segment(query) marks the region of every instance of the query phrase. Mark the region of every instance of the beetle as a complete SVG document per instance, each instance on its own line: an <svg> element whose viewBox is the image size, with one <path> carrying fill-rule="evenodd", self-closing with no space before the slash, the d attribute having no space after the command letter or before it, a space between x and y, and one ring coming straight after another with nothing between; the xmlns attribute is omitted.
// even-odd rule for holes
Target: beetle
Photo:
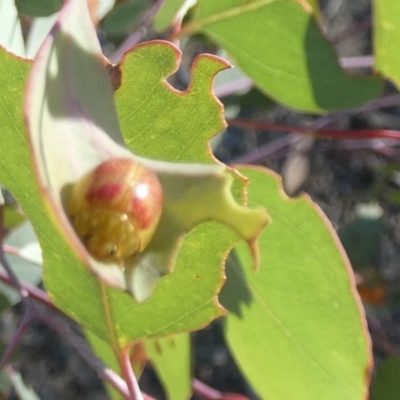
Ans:
<svg viewBox="0 0 400 400"><path fill-rule="evenodd" d="M107 160L82 176L73 186L67 209L76 232L91 255L96 259L103 262L118 262L128 257L134 256L142 252L150 242L157 227L162 213L163 203L163 191L160 181L155 173L140 163L127 158L116 158Z"/></svg>

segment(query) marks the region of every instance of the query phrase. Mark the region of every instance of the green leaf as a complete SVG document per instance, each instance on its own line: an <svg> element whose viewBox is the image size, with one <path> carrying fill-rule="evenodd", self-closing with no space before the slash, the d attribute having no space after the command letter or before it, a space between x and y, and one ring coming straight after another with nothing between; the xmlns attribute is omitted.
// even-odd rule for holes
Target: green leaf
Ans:
<svg viewBox="0 0 400 400"><path fill-rule="evenodd" d="M113 351L109 344L105 342L92 332L87 329L84 332L86 338L95 354L101 359L103 363L113 371L117 373L121 373L120 368L116 355ZM111 400L121 400L122 396L110 383L104 382Z"/></svg>
<svg viewBox="0 0 400 400"><path fill-rule="evenodd" d="M28 149L24 135L24 128L21 116L22 99L22 95L27 73L30 67L29 63L23 62L4 51L0 51L0 83L1 87L0 94L1 103L0 112L0 128L2 139L0 142L0 182L16 195L15 192L27 192L25 196L32 195L32 203L39 199L34 183L34 177L30 165ZM21 186L22 181L24 185L24 190Z"/></svg>
<svg viewBox="0 0 400 400"><path fill-rule="evenodd" d="M109 80L97 54L101 51L94 32L86 32L83 24L78 25L75 14L81 12L77 5L73 12L67 13L68 7L60 18L61 23L52 31L52 35L45 43L33 68L29 82L26 106L29 135L32 145L40 186L49 189L47 200L64 233L86 264L109 284L130 291L140 302L148 298L161 275L171 271L183 234L198 224L208 220L218 220L232 226L251 244L255 240L257 233L265 223L264 213L260 210L249 210L235 203L229 189L231 178L223 165L175 164L162 162L136 157L122 146L123 139L119 131ZM109 158L129 158L146 166L156 172L163 186L164 200L162 216L152 241L140 255L124 260L123 268L118 264L102 263L89 257L83 246L77 239L65 214L64 205L69 201L68 194L72 185L83 175ZM208 88L217 67L221 69L220 59L203 57L198 63L192 82L194 97L189 91L182 99L193 103L193 97L198 100L198 105L209 111L208 124L198 121L213 132L217 131L222 125L221 107L210 93L199 90L197 86ZM176 143L176 130L171 130L170 141L166 137L167 129L154 132L147 141L145 133L154 125L154 115L157 110L149 110L149 114L135 113L135 100L130 100L129 117L141 124L140 129L133 124L129 126L130 132L134 130L136 137L126 137L126 142L140 139L140 143L153 143L154 134L159 133L158 148L165 152L174 150L167 142ZM135 80L135 98L140 97L140 107L143 111L154 100L163 107L177 94L168 88L164 98L158 89L166 88L157 69L150 75L140 73L142 79ZM165 65L173 58L176 64L176 49L164 42L158 42L153 45L140 45L132 54L131 60L140 60L145 72L148 64L144 60L154 60L154 54L166 60ZM176 108L182 115L174 113L163 119L172 127L183 122L189 108ZM55 68L63 79L54 79ZM189 152L187 145L184 152L179 149L178 155ZM201 103L197 92L204 97Z"/></svg>
<svg viewBox="0 0 400 400"><path fill-rule="evenodd" d="M227 63L214 56L200 56L193 62L191 83L185 92L174 90L165 79L178 69L181 53L167 42L156 41L151 43L137 46L124 60L122 64L123 86L118 90L116 99L121 128L124 134L125 141L135 154L145 155L151 158L183 162L191 161L211 163L212 159L209 148L206 144L207 140L225 127L225 122L222 117L222 105L210 91L214 76L217 72L226 67ZM172 174L168 174L168 165L162 164L160 168L153 164L149 164L157 173L164 187L165 202L163 217L148 251L164 249L165 255L175 248L174 239L179 237L179 227L175 230L178 221L186 232L201 220L214 219L226 223L241 233L246 240L251 241L256 225L265 220L259 211L251 216L248 210L239 210L228 197L230 183L222 169L218 172L215 166L207 171L206 166L186 165L181 164L181 172L175 164ZM237 215L231 219L232 211ZM168 265L169 261L165 258L164 264ZM162 64L153 60L163 60ZM214 177L211 179L212 170Z"/></svg>
<svg viewBox="0 0 400 400"><path fill-rule="evenodd" d="M348 399L365 399L371 362L371 350L364 318L351 275L348 263L333 231L325 217L306 195L291 200L283 194L281 183L277 176L264 169L240 169L250 179L249 196L251 205L264 205L268 210L273 222L260 236L261 266L258 271L251 270L251 257L241 244L236 250L237 260L227 265L227 282L220 297L221 303L229 310L225 322L225 335L236 361L261 398L298 400L309 399L339 400Z"/></svg>
<svg viewBox="0 0 400 400"><path fill-rule="evenodd" d="M192 392L191 385L192 376L191 371L191 348L190 335L186 333L165 338L154 340L149 340L145 341L146 351L162 383L167 394L167 398L171 400L184 400L189 398Z"/></svg>
<svg viewBox="0 0 400 400"><path fill-rule="evenodd" d="M42 244L45 263L44 282L54 303L108 344L115 352L145 338L154 338L199 328L224 313L216 298L223 281L222 267L227 251L242 237L251 244L266 221L265 213L262 209L250 210L235 203L230 192L231 177L223 165L175 164L151 160L135 156L123 146L112 97L112 91L95 32L83 3L77 0L69 0L62 10L56 27L44 44L32 69L28 84L25 109L38 183L53 221L36 227ZM158 174L164 188L164 200L163 215L152 242L137 260L127 260L135 265L125 264L126 273L117 265L101 263L90 257L73 230L63 208L63 203L69 184L73 184L83 173L110 157L124 157L140 161ZM128 292L105 285L103 279L117 287L131 289L131 273L137 283L166 266L177 257L174 271L161 279L150 298L140 305ZM153 91L166 84L159 75L149 76L144 73L136 77L136 96L141 96L143 107ZM215 74L216 64L220 68L221 62L212 57L194 70L193 86L203 87L211 83L210 70ZM168 43L138 46L138 53L145 69L154 47L168 53L174 48ZM208 118L215 118L212 131L218 130L222 124L222 115L215 113L216 101L209 93L208 100L214 113ZM160 148L169 149L169 141L176 139L161 133L156 142ZM182 141L171 158L178 159L188 146ZM172 114L177 127L188 117L185 113L179 116ZM137 132L143 142L155 140L152 136ZM148 87L141 79L150 79L153 83L149 97ZM212 220L218 220L232 226L236 231ZM170 100L168 96L160 99L160 104ZM139 119L131 109L131 117Z"/></svg>
<svg viewBox="0 0 400 400"><path fill-rule="evenodd" d="M119 36L127 34L131 30L133 29L139 18L145 10L149 5L149 0L141 0L130 3L118 5L105 17L102 23L102 26L106 33L111 36Z"/></svg>
<svg viewBox="0 0 400 400"><path fill-rule="evenodd" d="M0 374L0 394L6 398L8 397L6 397L9 392L11 387L11 383L5 371L1 369ZM0 345L1 349L3 346Z"/></svg>
<svg viewBox="0 0 400 400"><path fill-rule="evenodd" d="M310 12L315 13L313 14L319 18L321 17L321 12L320 5L318 0L299 0L301 1L295 0L292 1L299 1L297 2L301 4L302 4L305 9Z"/></svg>
<svg viewBox="0 0 400 400"><path fill-rule="evenodd" d="M27 143L25 138L23 122L21 117L22 97L23 89L30 64L0 50L0 82L1 86L0 97L0 130L2 139L0 143L0 182L12 192L17 201L22 205L26 214L30 216L31 222L41 230L42 236L51 235L51 230L48 229L49 221L44 209L42 201L35 184L35 178L33 174ZM39 268L14 256L9 256L11 262L22 274L22 279L26 279L35 285L40 281L41 273ZM24 230L24 226L20 226L12 236L8 245L22 245L18 238L20 230ZM19 296L9 294L12 302L16 302ZM32 232L28 237L28 242L34 239ZM13 241L13 236L17 242ZM7 286L7 294L9 289Z"/></svg>
<svg viewBox="0 0 400 400"><path fill-rule="evenodd" d="M6 238L4 242L7 245L17 248L19 251L19 255L6 254L6 257L14 272L22 282L26 282L36 287L42 281L42 266L41 251L31 224L27 222L12 231ZM0 282L0 292L7 297L8 301L13 305L17 303L21 300L20 296L16 290L3 282Z"/></svg>
<svg viewBox="0 0 400 400"><path fill-rule="evenodd" d="M397 400L399 396L400 390L400 358L396 356L391 356L382 363L377 370L376 376L374 377L371 388L371 400Z"/></svg>
<svg viewBox="0 0 400 400"><path fill-rule="evenodd" d="M2 46L9 51L21 57L25 57L25 48L24 39L22 31L21 25L16 7L13 0L3 0L0 4L0 24L1 28L0 33L0 46Z"/></svg>
<svg viewBox="0 0 400 400"><path fill-rule="evenodd" d="M356 271L376 267L381 249L381 236L384 230L384 224L382 216L383 212L382 208L377 204L359 204L356 210L356 216L354 220L347 225L339 232L339 236L349 258L352 266Z"/></svg>
<svg viewBox="0 0 400 400"><path fill-rule="evenodd" d="M8 298L0 290L0 314L1 314L8 309L12 308ZM0 352L1 350L3 355L5 350L6 350L6 346L2 345L4 346L0 346ZM1 387L1 383L0 381L0 385Z"/></svg>
<svg viewBox="0 0 400 400"><path fill-rule="evenodd" d="M153 21L154 27L159 32L167 29L173 21L174 19L185 2L185 0L165 0L160 10L155 17Z"/></svg>
<svg viewBox="0 0 400 400"><path fill-rule="evenodd" d="M0 130L2 139L0 143L0 182L12 193L27 215L35 228L45 254L44 265L45 272L52 267L56 273L50 285L64 281L65 285L61 286L59 296L65 300L64 309L79 321L84 320L90 327L93 315L89 308L96 307L96 299L91 292L92 288L98 286L98 280L84 268L55 226L47 212L41 195L36 185L27 142L25 137L23 120L21 116L22 98L26 79L31 63L22 61L4 51L0 51L0 105ZM63 263L68 272L57 267ZM87 304L91 307L81 307L81 304ZM73 300L68 304L69 294ZM101 308L101 303L97 305Z"/></svg>
<svg viewBox="0 0 400 400"><path fill-rule="evenodd" d="M23 222L25 221L26 217L18 210L14 207L6 204L4 207L4 227L7 229L11 229L19 225Z"/></svg>
<svg viewBox="0 0 400 400"><path fill-rule="evenodd" d="M264 91L278 101L297 109L318 113L349 108L358 106L380 95L382 91L382 80L377 77L357 77L348 75L340 67L334 50L322 35L312 15L295 1L279 0L252 0L244 2L240 0L223 0L218 2L210 0L199 0L196 16L185 26L179 35L202 31L209 35L228 52L242 70Z"/></svg>
<svg viewBox="0 0 400 400"><path fill-rule="evenodd" d="M400 88L400 59L397 54L400 44L400 29L397 17L400 12L400 3L395 1L388 1L384 2L380 1L374 1L374 31L375 68L385 76L390 79Z"/></svg>
<svg viewBox="0 0 400 400"><path fill-rule="evenodd" d="M63 0L15 0L16 5L18 9L19 13L34 17L41 17L48 16L57 12L61 7Z"/></svg>
<svg viewBox="0 0 400 400"><path fill-rule="evenodd" d="M221 103L216 99L211 90L214 76L220 71L230 66L227 62L215 56L209 55L201 55L194 60L191 70L191 83L186 91L179 91L171 87L165 79L177 71L181 57L181 53L178 49L167 42L159 41L153 41L150 46L146 44L135 47L134 51L127 54L122 64L123 79L121 88L116 92L116 101L121 129L127 144L134 153L161 160L187 162L214 163L207 142L211 137L224 129L226 125L223 115L223 108Z"/></svg>

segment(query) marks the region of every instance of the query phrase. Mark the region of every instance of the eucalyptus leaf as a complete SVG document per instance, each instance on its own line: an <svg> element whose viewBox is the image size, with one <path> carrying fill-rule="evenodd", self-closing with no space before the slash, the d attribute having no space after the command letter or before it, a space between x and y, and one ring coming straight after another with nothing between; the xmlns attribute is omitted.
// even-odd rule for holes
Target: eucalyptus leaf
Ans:
<svg viewBox="0 0 400 400"><path fill-rule="evenodd" d="M400 3L394 1L384 2L374 1L374 28L375 68L385 76L390 79L399 87L400 85L400 59L397 55L397 52L400 45L400 28L397 22L397 16L400 12Z"/></svg>
<svg viewBox="0 0 400 400"><path fill-rule="evenodd" d="M371 400L396 400L400 392L400 360L398 356L392 355L387 358L377 369L377 371L372 383L371 388Z"/></svg>
<svg viewBox="0 0 400 400"><path fill-rule="evenodd" d="M17 9L15 6L14 0L0 0L0 46L2 46L12 53L17 55L21 57L25 57L25 48L21 25L19 19Z"/></svg>
<svg viewBox="0 0 400 400"><path fill-rule="evenodd" d="M125 34L132 30L142 14L151 3L147 0L140 0L132 3L121 4L117 6L111 11L106 16L102 22L102 26L106 33L111 36L120 36Z"/></svg>
<svg viewBox="0 0 400 400"><path fill-rule="evenodd" d="M168 399L173 400L184 400L189 398L192 392L191 385L192 378L191 367L191 343L189 333L181 334L161 339L145 341L146 351L152 364L164 386Z"/></svg>
<svg viewBox="0 0 400 400"><path fill-rule="evenodd" d="M63 0L15 0L16 5L18 9L19 13L34 17L43 17L48 16L55 13L60 10L61 6L62 6Z"/></svg>
<svg viewBox="0 0 400 400"><path fill-rule="evenodd" d="M187 9L195 4L198 0L165 0L160 10L154 19L154 26L157 31L162 31L167 29L172 23L180 11L181 16L184 16Z"/></svg>
<svg viewBox="0 0 400 400"><path fill-rule="evenodd" d="M222 0L217 2L212 0L199 0L194 18L188 22L179 35L190 34L200 31L205 32L227 51L235 62L255 83L259 87L274 99L296 109L316 113L356 107L381 95L383 80L377 76L365 77L352 76L344 72L339 65L337 56L332 47L323 36L310 10L310 6L297 1L273 0Z"/></svg>
<svg viewBox="0 0 400 400"><path fill-rule="evenodd" d="M220 300L228 310L224 328L228 344L238 365L261 398L301 400L321 398L325 400L364 399L368 390L368 375L371 368L371 351L364 313L357 294L351 269L334 231L320 209L305 194L295 199L288 198L283 192L280 178L266 169L258 168L242 168L242 172L251 178L249 190L249 200L252 205L264 205L269 210L272 221L269 227L260 235L261 263L259 271L251 270L251 255L243 245L236 248L235 257L230 259L227 268L227 283L221 294Z"/></svg>
<svg viewBox="0 0 400 400"><path fill-rule="evenodd" d="M217 294L223 283L223 266L227 250L241 238L247 241L254 252L256 236L268 220L263 209L249 209L235 202L230 190L233 179L226 166L214 163L209 153L208 164L173 163L148 159L145 151L136 156L125 147L116 115L112 89L96 35L84 4L77 0L70 0L65 3L55 27L44 43L31 71L27 88L25 111L37 182L52 220L47 227L37 228L44 254L46 287L54 303L81 323L117 351L145 338L153 338L199 328L224 312L217 300ZM115 157L122 157L137 161L154 171L159 177L164 189L164 206L160 224L147 249L136 259L124 260L125 273L120 265L107 264L96 261L90 256L74 232L65 209L69 188L85 173L103 161ZM163 68L169 70L178 64L177 49L164 41L139 45L130 55L131 59L142 62L141 73L135 79L135 95L143 105L152 95L162 88L168 90L158 99L161 104L178 93L165 83L165 76L156 71L146 70L149 60ZM193 68L193 88L203 88L192 96L204 96L200 106L213 111L201 135L215 133L224 126L221 106L211 93L212 77L227 64L215 57L202 56ZM159 131L158 146L168 152L166 159L179 160L188 145L182 141L174 148L169 145L176 137L165 135L175 122L177 129L187 117L187 111L183 107L180 114L171 113L165 132ZM153 134L144 134L151 128L145 125L138 133L145 148L154 140ZM146 281L134 293L144 303L138 303L125 289L133 289L138 280ZM154 283L151 277L154 270L162 276L149 298ZM132 108L128 113L141 123L142 119ZM158 56L162 62L154 62L154 54ZM189 132L195 134L197 127L193 126ZM49 235L49 226L56 232ZM135 278L135 271L144 272ZM192 97L181 93L181 98Z"/></svg>
<svg viewBox="0 0 400 400"><path fill-rule="evenodd" d="M231 178L224 165L183 164L162 162L136 156L122 146L123 140L118 127L110 82L95 50L99 51L98 44L91 49L94 33L90 36L85 34L75 18L68 25L62 15L58 27L45 43L33 67L28 85L28 93L26 105L28 126L41 186L50 188L48 201L71 243L81 254L83 260L89 256L81 244L77 241L64 210L68 202L69 189L82 175L109 158L129 158L143 164L157 173L164 190L164 201L162 217L151 243L140 256L124 261L125 273L119 265L102 264L92 258L88 258L88 265L110 284L131 291L138 300L142 301L149 297L157 279L157 270L164 274L171 270L182 235L199 223L209 220L218 220L232 226L252 245L259 231L266 222L266 217L262 210L249 210L235 203L229 189ZM170 98L176 94L157 81L159 72L149 70L153 75L148 77L142 73L142 81L136 82L136 93L151 91L152 97L145 95L146 102L142 101L141 113L158 93L156 89L164 91L158 97L158 102L165 101L161 95ZM157 42L152 45L139 46L131 55L141 60L143 69L146 58L151 60L156 51L165 60L176 54L171 44ZM205 79L203 70L199 76L194 76L193 95L186 98L198 107L202 103L196 98L203 94L194 85L207 84L211 78ZM201 65L211 75L220 66L215 58L208 59L203 57L197 70L201 71ZM217 114L222 109L214 106L209 93L204 104L206 110L214 109L207 118L213 118L220 124ZM180 108L175 108L174 112L165 117L163 136L167 132ZM135 121L149 124L148 117L142 118L136 112ZM54 70L60 78L54 80ZM79 44L73 40L74 36L80 40ZM141 128L141 136L147 128ZM170 138L176 142L176 134ZM147 85L141 89L139 83ZM136 108L131 100L130 107Z"/></svg>

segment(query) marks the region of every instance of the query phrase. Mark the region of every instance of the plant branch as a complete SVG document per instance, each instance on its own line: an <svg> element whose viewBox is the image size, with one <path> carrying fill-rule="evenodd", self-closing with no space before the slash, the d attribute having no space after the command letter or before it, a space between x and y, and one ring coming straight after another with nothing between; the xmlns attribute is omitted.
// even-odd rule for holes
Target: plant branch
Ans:
<svg viewBox="0 0 400 400"><path fill-rule="evenodd" d="M228 96L236 93L240 91L249 90L253 85L253 83L251 79L246 77L242 77L232 82L225 83L218 86L214 89L214 94L219 98L227 97Z"/></svg>
<svg viewBox="0 0 400 400"><path fill-rule="evenodd" d="M291 125L276 124L234 119L227 122L231 125L238 126L259 130L271 130L285 132L305 133L312 134L317 137L316 132L334 133L338 131L341 135L347 131L333 130L324 130L323 128L344 117L353 115L362 112L368 112L377 109L399 106L400 102L400 95L395 94L378 99L372 101L360 107L347 111L333 113L320 117L312 122L308 127L303 127ZM252 152L234 160L235 163L255 163L273 155L276 156L277 152L282 153L284 150L292 145L292 139L289 137L285 137L265 145ZM360 131L351 131L353 137L340 137L334 136L333 139L346 139L348 142L356 140L373 141L375 148L381 146L379 151L384 152L384 145L388 146L395 141L399 140L400 132L394 131L389 131L391 137L395 135L395 138L387 139L385 137L388 132L380 130L367 130L368 138L360 136ZM374 138L374 132L381 134ZM383 137L387 143L383 144ZM393 159L393 151L390 154ZM375 142L380 139L379 143ZM354 138L355 132L357 136Z"/></svg>
<svg viewBox="0 0 400 400"><path fill-rule="evenodd" d="M25 307L23 318L12 340L9 344L2 357L0 363L0 369L4 367L9 361L14 352L19 345L22 337L28 327L36 317L36 309L29 296L29 293L20 281L18 277L14 272L5 255L3 248L3 241L5 232L4 225L4 205L0 204L0 263L5 270L0 272L7 274L11 285L17 290Z"/></svg>
<svg viewBox="0 0 400 400"><path fill-rule="evenodd" d="M398 357L400 355L399 352L389 338L379 319L376 318L370 315L367 316L367 321L370 334L373 340L373 344L376 349L388 355L394 355Z"/></svg>
<svg viewBox="0 0 400 400"><path fill-rule="evenodd" d="M400 140L400 131L384 129L359 129L355 130L347 129L324 129L326 128L315 129L311 126L309 127L305 127L290 125L246 120L236 119L227 120L229 125L257 130L272 130L276 131L301 133L315 136L315 137L335 139L355 139L359 140L364 139L391 139Z"/></svg>
<svg viewBox="0 0 400 400"><path fill-rule="evenodd" d="M233 161L233 163L238 164L248 164L255 163L266 158L271 159L272 156L276 156L278 152L279 153L283 153L281 152L293 144L292 137L288 135L282 138L274 140L273 142L269 143L258 148L257 150L236 158Z"/></svg>
<svg viewBox="0 0 400 400"><path fill-rule="evenodd" d="M11 266L5 256L3 249L3 242L5 230L4 227L4 206L0 204L0 263L4 269L7 273L14 288L18 291L22 301L23 301L27 311L32 305L30 302L29 295L27 291L21 284L20 280L14 272Z"/></svg>
<svg viewBox="0 0 400 400"><path fill-rule="evenodd" d="M212 388L200 381L195 378L192 382L192 388L194 392L201 397L206 400L249 400L248 397L240 394L232 393L223 393L216 390Z"/></svg>
<svg viewBox="0 0 400 400"><path fill-rule="evenodd" d="M72 329L71 322L63 315L48 309L40 313L39 318L68 341L68 342L77 352L97 373L101 378L105 380L124 396L127 400L131 400L126 382L116 373L106 366L93 352L85 340Z"/></svg>
<svg viewBox="0 0 400 400"><path fill-rule="evenodd" d="M352 25L341 32L340 31L337 35L330 39L331 43L335 45L352 37L359 34L371 29L372 25L372 21L371 18L368 18L358 24Z"/></svg>
<svg viewBox="0 0 400 400"><path fill-rule="evenodd" d="M24 315L22 320L19 325L17 331L13 336L12 340L8 345L1 359L0 364L0 369L3 369L8 363L14 352L19 345L22 337L26 330L36 317L36 314L34 314L30 311L26 311Z"/></svg>
<svg viewBox="0 0 400 400"><path fill-rule="evenodd" d="M30 298L32 298L40 302L48 307L53 309L61 313L61 312L51 301L46 292L34 286L27 283L21 283L24 290L26 290ZM14 286L13 281L7 272L0 270L0 280L10 285L10 286Z"/></svg>
<svg viewBox="0 0 400 400"><path fill-rule="evenodd" d="M154 17L158 12L163 4L165 0L157 0L148 11L142 18L137 29L125 40L110 58L110 61L115 64L119 63L122 59L125 53L132 49L135 45L139 43L142 38L144 37L147 32L147 30L151 24Z"/></svg>
<svg viewBox="0 0 400 400"><path fill-rule="evenodd" d="M122 352L120 359L120 363L122 374L124 378L128 388L130 396L129 399L134 400L144 400L143 396L139 387L137 379L133 371L129 355L129 348L125 348Z"/></svg>
<svg viewBox="0 0 400 400"><path fill-rule="evenodd" d="M339 62L342 68L348 69L365 68L372 68L374 65L374 57L372 56L358 56L356 57L343 57L339 59Z"/></svg>

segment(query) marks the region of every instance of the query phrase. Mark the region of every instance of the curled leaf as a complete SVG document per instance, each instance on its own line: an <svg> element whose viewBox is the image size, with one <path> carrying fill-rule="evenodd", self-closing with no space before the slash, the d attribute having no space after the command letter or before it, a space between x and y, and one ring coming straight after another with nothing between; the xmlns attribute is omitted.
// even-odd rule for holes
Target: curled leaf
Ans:
<svg viewBox="0 0 400 400"><path fill-rule="evenodd" d="M130 291L139 301L148 298L158 278L171 270L184 234L204 221L217 220L230 226L252 245L266 221L266 214L262 209L250 210L236 203L230 191L231 177L224 165L185 164L157 161L134 155L124 146L113 99L113 91L107 73L106 62L101 52L94 29L85 5L78 0L71 0L66 2L58 20L39 53L29 76L25 107L26 118L38 183L44 195L54 219L70 245L74 247L82 262L108 284ZM106 160L114 158L125 158L139 162L156 173L162 185L164 193L164 204L161 219L153 238L140 256L126 259L123 264L99 262L88 253L71 226L66 207L73 185L86 173ZM157 42L146 46L150 49L154 46L173 48L171 44ZM200 65L196 76L201 77ZM165 137L166 144L170 138Z"/></svg>

